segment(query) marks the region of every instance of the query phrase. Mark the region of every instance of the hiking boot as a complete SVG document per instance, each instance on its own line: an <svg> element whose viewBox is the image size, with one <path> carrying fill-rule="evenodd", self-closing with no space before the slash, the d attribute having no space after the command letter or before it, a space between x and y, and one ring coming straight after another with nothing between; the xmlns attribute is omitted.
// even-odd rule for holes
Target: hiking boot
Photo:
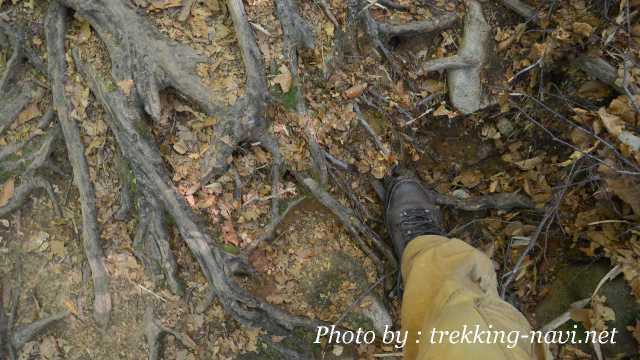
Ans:
<svg viewBox="0 0 640 360"><path fill-rule="evenodd" d="M419 180L413 177L399 177L392 180L386 192L385 219L386 225L392 241L396 255L400 259L405 248L408 242L421 235L444 235L441 212L433 197Z"/></svg>

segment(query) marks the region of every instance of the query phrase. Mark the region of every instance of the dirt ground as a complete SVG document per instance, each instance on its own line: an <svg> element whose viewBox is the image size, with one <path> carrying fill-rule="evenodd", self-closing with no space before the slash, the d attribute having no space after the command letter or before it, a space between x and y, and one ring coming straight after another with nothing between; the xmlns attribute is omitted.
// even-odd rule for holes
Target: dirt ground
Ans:
<svg viewBox="0 0 640 360"><path fill-rule="evenodd" d="M366 255L342 222L298 183L292 171L314 173L306 137L309 130L323 150L347 165L347 170L332 166L325 189L387 242L382 203L372 184L380 184L398 165L409 168L439 193L462 199L499 193L518 193L529 197L535 206L525 209L467 211L446 207L444 224L451 234L481 249L493 259L501 284L519 264L505 298L522 310L535 329L543 326L577 298L538 310L539 304L558 293L557 276L578 263L589 278L602 279L602 271L588 272L593 263L622 272L609 297L593 295L593 301L572 318L586 328L606 329L618 315L629 341L624 349L606 349L605 354L637 354L640 337L640 272L638 168L640 152L620 142L607 119L617 117L631 133L640 130L640 119L629 98L578 69L574 60L580 53L593 52L616 59L611 49L629 41L629 56L637 55L640 34L635 21L629 32L614 19L626 1L612 1L606 10L599 1L526 1L540 9L542 25L530 25L496 1L482 2L496 44L484 78L495 104L468 116L457 112L448 101L446 73L418 74L421 62L457 53L461 43L461 24L440 33L385 40L400 74L394 73L388 59L374 50L364 34L357 35L359 50L338 64L333 52L338 31L315 1L300 1L299 11L317 36L313 50L300 50L300 86L292 82L282 40L283 33L272 0L249 0L244 3L264 60L272 103L267 115L289 170L276 194L282 199L281 208L298 201L277 228L275 239L255 244L271 217L271 155L255 143L245 144L235 152L228 172L200 188L200 162L208 147L218 119L203 112L171 89L161 93L162 111L157 121L146 119L176 188L220 247L233 254L246 254L256 273L236 279L243 288L290 313L350 327L376 327L385 316L399 329L400 298L393 296L394 268ZM163 338L164 359L284 358L276 349L290 340L237 323L216 298L209 304L207 280L169 215L166 222L184 294L172 294L162 275L150 268L133 246L139 221L136 205L124 220L115 220L125 182L137 186L130 173L121 171L121 150L106 119L109 115L95 98L67 55L69 80L65 90L77 120L96 193L99 225L113 305L110 326L101 329L94 321L91 273L83 248L80 203L64 145L59 141L51 156L53 166L41 171L54 188L55 202L43 191L34 192L22 208L0 219L0 284L6 304L19 290L18 326L67 309L71 315L22 348L19 359L143 359L150 349L145 336L145 312L151 310L163 325L187 336L184 342L171 335ZM216 0L196 0L184 20L179 20L184 7L181 1L131 0L134 7L169 38L194 48L210 60L198 66L197 74L218 101L231 105L244 94L244 68L226 5ZM46 77L29 67L24 78L40 91L5 133L0 132L0 147L42 135L35 123L52 107ZM108 51L88 22L74 15L66 39L67 47L76 49L106 78L112 71ZM0 10L29 30L31 46L46 60L43 27L48 1L0 1ZM446 11L465 12L462 2L451 0L404 2L409 12L371 6L374 19L394 24L433 17ZM309 344L300 339L297 345L328 358L370 359L393 350L380 344L347 347ZM551 349L561 359L596 359L592 349L567 346ZM364 118L384 145L381 150L360 123L353 103L358 97ZM8 184L18 180L0 169L0 208L10 196ZM346 3L335 0L329 4L340 24L347 24ZM297 93L302 94L309 110L304 116L295 112ZM0 69L6 66L12 50L7 47L0 58ZM637 65L630 73L632 83L640 76ZM640 3L629 2L635 20ZM537 244L518 262L532 240ZM125 91L132 84L115 84ZM576 124L591 132L576 131ZM611 36L605 47L601 38Z"/></svg>

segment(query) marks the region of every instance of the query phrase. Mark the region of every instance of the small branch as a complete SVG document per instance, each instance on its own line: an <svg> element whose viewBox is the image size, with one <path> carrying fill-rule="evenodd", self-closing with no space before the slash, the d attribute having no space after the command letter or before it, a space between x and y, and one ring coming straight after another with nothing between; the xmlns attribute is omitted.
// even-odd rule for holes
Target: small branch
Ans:
<svg viewBox="0 0 640 360"><path fill-rule="evenodd" d="M264 228L263 233L246 248L245 251L246 254L250 254L263 242L267 241L271 241L274 237L277 229L282 221L286 218L290 211L297 207L301 203L307 198L303 196L289 203L284 211L271 219L270 223Z"/></svg>
<svg viewBox="0 0 640 360"><path fill-rule="evenodd" d="M371 137L374 143L380 152L387 158L389 157L390 153L389 151L381 141L375 132L370 126L365 119L363 114L361 112L357 103L353 103L353 107L356 113L359 122Z"/></svg>
<svg viewBox="0 0 640 360"><path fill-rule="evenodd" d="M502 276L507 278L502 284L501 291L501 297L504 298L509 287L509 286L515 279L518 274L520 268L528 255L536 245L539 237L544 229L549 227L553 221L565 195L569 187L570 186L562 186L559 191L555 193L552 199L545 208L545 214L533 233L529 238L529 242L527 246L516 262L512 270ZM575 161L572 166L569 174L565 180L565 185L571 184L576 174L575 170L576 166L579 161Z"/></svg>

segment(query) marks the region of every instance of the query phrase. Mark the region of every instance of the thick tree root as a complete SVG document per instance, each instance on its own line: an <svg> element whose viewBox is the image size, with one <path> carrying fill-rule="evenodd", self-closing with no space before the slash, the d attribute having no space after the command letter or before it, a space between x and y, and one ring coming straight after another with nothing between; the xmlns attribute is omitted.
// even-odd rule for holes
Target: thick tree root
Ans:
<svg viewBox="0 0 640 360"><path fill-rule="evenodd" d="M173 253L170 247L170 239L169 234L166 228L166 220L161 205L150 189L143 187L141 192L138 206L139 212L139 222L133 245L135 255L156 278L161 277L165 280L170 290L175 294L180 295L184 295L184 286L177 276L177 264Z"/></svg>
<svg viewBox="0 0 640 360"><path fill-rule="evenodd" d="M449 58L430 60L422 66L422 72L448 70L448 79L449 95L451 102L455 108L464 114L470 114L492 104L487 98L482 86L483 70L488 60L492 39L490 26L485 19L480 3L475 0L466 0L467 10L464 23L464 34L458 55Z"/></svg>
<svg viewBox="0 0 640 360"><path fill-rule="evenodd" d="M252 29L249 23L241 0L230 0L228 6L241 52L246 74L246 93L229 109L225 113L221 120L214 128L214 136L205 155L201 164L202 180L203 184L224 174L228 169L228 164L233 152L240 143L257 142L266 147L274 158L282 158L275 146L270 146L276 142L267 132L268 122L265 116L269 91L266 82L262 60Z"/></svg>
<svg viewBox="0 0 640 360"><path fill-rule="evenodd" d="M537 13L536 9L525 3L519 0L499 0L505 7L507 7L527 20L537 18Z"/></svg>
<svg viewBox="0 0 640 360"><path fill-rule="evenodd" d="M235 258L214 245L212 240L196 220L196 216L175 188L164 165L162 158L152 139L132 98L127 96L119 90L106 86L94 71L81 60L77 51L73 51L77 69L86 80L90 88L109 115L106 119L121 149L126 149L124 153L135 174L138 182L153 190L162 206L173 218L179 232L198 262L214 293L230 315L242 323L260 326L276 334L284 334L296 327L313 328L318 322L291 315L253 296L243 289L234 281L228 264Z"/></svg>
<svg viewBox="0 0 640 360"><path fill-rule="evenodd" d="M508 211L515 209L532 209L536 205L527 197L519 194L507 193L494 194L475 197L467 199L460 199L452 196L440 194L432 190L430 190L439 205L443 205L452 207L466 211L479 211L493 209Z"/></svg>
<svg viewBox="0 0 640 360"><path fill-rule="evenodd" d="M81 139L79 130L74 121L70 116L69 106L64 92L66 81L66 67L64 42L66 30L66 8L54 0L49 7L45 22L45 33L47 42L49 77L53 94L53 102L64 137L68 155L73 170L74 182L79 191L82 217L82 236L85 253L92 273L94 293L94 318L101 327L106 327L109 321L112 307L109 289L108 275L106 270L97 219L95 191L90 179L88 166L84 153L84 146Z"/></svg>
<svg viewBox="0 0 640 360"><path fill-rule="evenodd" d="M283 31L284 39L285 57L289 62L289 68L292 78L292 85L295 93L296 111L298 115L301 119L306 120L307 107L304 101L303 88L299 76L299 60L298 51L303 48L310 49L314 48L315 44L315 37L312 29L303 18L298 13L293 0L276 0L276 9ZM304 126L304 130L312 161L315 169L322 184L325 184L327 179L327 170L326 163L315 135L311 126ZM274 219L278 217L278 214L273 214ZM275 225L273 219L271 225Z"/></svg>
<svg viewBox="0 0 640 360"><path fill-rule="evenodd" d="M144 320L145 328L145 335L149 348L148 360L157 360L161 359L162 349L161 342L164 335L168 334L172 335L184 346L193 350L197 347L193 340L183 333L175 331L163 325L159 320L154 317L153 311L149 306L145 312Z"/></svg>
<svg viewBox="0 0 640 360"><path fill-rule="evenodd" d="M166 88L172 88L196 104L204 111L210 115L218 113L222 107L216 105L210 95L210 91L195 74L197 64L207 62L206 58L198 54L191 48L173 41L158 31L146 17L139 15L128 0L98 0L94 1L78 0L61 0L62 4L74 9L77 14L88 21L107 47L111 58L112 75L116 82L133 80L137 97L148 114L154 119L160 119L161 107L159 92Z"/></svg>
<svg viewBox="0 0 640 360"><path fill-rule="evenodd" d="M41 96L41 90L37 88L30 82L26 82L21 85L15 85L7 91L0 91L0 93L3 97L3 101L0 105L0 136L7 129L20 113L32 100Z"/></svg>

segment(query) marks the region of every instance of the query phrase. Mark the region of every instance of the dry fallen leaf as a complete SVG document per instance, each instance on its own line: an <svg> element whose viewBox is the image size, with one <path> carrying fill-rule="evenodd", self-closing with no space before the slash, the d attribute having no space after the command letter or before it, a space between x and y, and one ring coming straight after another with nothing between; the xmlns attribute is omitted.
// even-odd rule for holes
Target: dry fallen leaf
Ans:
<svg viewBox="0 0 640 360"><path fill-rule="evenodd" d="M13 196L15 184L15 180L14 178L10 178L4 183L0 192L0 207L1 207L7 204L9 200Z"/></svg>
<svg viewBox="0 0 640 360"><path fill-rule="evenodd" d="M345 97L348 99L352 99L358 97L363 94L363 92L367 89L368 85L367 83L360 83L362 84L357 84L349 88L345 91Z"/></svg>
<svg viewBox="0 0 640 360"><path fill-rule="evenodd" d="M279 69L280 70L280 74L273 78L273 83L278 84L281 88L282 92L285 93L289 92L290 89L292 84L292 76L287 66L283 64Z"/></svg>
<svg viewBox="0 0 640 360"><path fill-rule="evenodd" d="M223 237L223 241L227 244L231 244L235 246L239 246L240 244L240 240L238 237L232 222L229 220L225 220L221 228Z"/></svg>
<svg viewBox="0 0 640 360"><path fill-rule="evenodd" d="M42 115L37 103L35 102L27 106L18 116L17 120L19 124L23 124L33 119Z"/></svg>
<svg viewBox="0 0 640 360"><path fill-rule="evenodd" d="M118 86L126 96L129 96L134 85L134 81L131 79L127 79L129 80L123 80L117 83Z"/></svg>
<svg viewBox="0 0 640 360"><path fill-rule="evenodd" d="M156 10L160 10L174 7L178 7L182 6L182 0L156 0L150 5L149 10L151 11Z"/></svg>

